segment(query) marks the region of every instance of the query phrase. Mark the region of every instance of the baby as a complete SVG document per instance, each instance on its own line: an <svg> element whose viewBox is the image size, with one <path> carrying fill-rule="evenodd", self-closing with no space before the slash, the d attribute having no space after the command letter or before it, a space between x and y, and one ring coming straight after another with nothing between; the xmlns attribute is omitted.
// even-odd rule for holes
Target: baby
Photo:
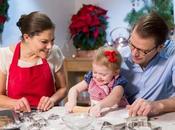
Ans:
<svg viewBox="0 0 175 130"><path fill-rule="evenodd" d="M120 53L114 48L110 47L100 47L96 52L92 64L92 71L90 71L84 76L84 80L80 82L74 86L69 90L68 97L68 101L65 105L66 109L70 112L72 112L77 103L77 100L78 94L84 91L88 90L90 96L91 106L90 111L89 109L90 114L97 117L101 115L101 109L111 107L115 105L119 105L121 100L124 95L124 88L123 88L127 82L125 78L124 77L120 75L120 68L122 60L121 57ZM122 102L125 103L121 105L126 105L127 102Z"/></svg>

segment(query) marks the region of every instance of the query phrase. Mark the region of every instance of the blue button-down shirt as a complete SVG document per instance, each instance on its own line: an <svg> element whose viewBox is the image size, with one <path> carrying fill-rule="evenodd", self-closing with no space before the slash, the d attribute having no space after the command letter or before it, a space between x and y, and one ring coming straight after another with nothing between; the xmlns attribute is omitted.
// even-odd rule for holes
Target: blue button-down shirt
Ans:
<svg viewBox="0 0 175 130"><path fill-rule="evenodd" d="M171 41L167 41L165 44L165 48L158 54L152 59L145 69L142 69L139 65L132 62L130 55L130 51L120 51L124 57L123 56L122 72L121 70L122 75L126 77L128 81L128 83L126 87L125 88L125 94L127 98L129 103L133 103L135 99L139 98L143 98L149 100L155 100L164 99L173 96L175 96L175 50L175 44Z"/></svg>

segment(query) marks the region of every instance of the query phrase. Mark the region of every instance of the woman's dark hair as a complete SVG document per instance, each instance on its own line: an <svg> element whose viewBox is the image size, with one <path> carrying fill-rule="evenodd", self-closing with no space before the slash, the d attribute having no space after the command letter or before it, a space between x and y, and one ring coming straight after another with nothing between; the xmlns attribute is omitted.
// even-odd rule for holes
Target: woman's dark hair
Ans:
<svg viewBox="0 0 175 130"><path fill-rule="evenodd" d="M37 12L33 12L27 15L22 15L17 23L17 25L19 28L22 34L22 37L24 34L28 34L31 37L37 35L42 32L49 29L54 29L55 27L54 23L51 20L47 15Z"/></svg>
<svg viewBox="0 0 175 130"><path fill-rule="evenodd" d="M145 38L151 37L155 39L155 44L158 46L162 44L166 41L167 37L168 37L169 31L168 27L165 21L155 12L151 12L151 13L145 16L141 17L135 25L134 24L133 30L135 30L138 34L140 37Z"/></svg>

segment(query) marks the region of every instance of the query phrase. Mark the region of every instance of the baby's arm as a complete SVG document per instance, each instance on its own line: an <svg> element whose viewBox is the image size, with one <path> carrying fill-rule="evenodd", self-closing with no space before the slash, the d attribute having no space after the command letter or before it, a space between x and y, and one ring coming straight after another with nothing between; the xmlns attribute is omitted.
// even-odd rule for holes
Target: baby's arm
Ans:
<svg viewBox="0 0 175 130"><path fill-rule="evenodd" d="M101 107L101 108L112 107L112 106L120 103L122 96L123 98L124 91L123 87L120 85L115 87L114 87L111 92L107 97L100 101Z"/></svg>
<svg viewBox="0 0 175 130"><path fill-rule="evenodd" d="M76 107L77 102L77 98L80 92L81 93L83 91L87 90L88 86L87 82L84 80L80 82L71 88L68 93L68 101L65 105L66 108L68 112L72 112L74 107L75 105Z"/></svg>
<svg viewBox="0 0 175 130"><path fill-rule="evenodd" d="M98 116L100 116L101 112L101 111L103 108L112 107L114 105L119 104L121 99L123 96L124 90L122 86L117 86L113 88L111 92L107 97L102 100L97 104L90 109L90 111L91 115Z"/></svg>

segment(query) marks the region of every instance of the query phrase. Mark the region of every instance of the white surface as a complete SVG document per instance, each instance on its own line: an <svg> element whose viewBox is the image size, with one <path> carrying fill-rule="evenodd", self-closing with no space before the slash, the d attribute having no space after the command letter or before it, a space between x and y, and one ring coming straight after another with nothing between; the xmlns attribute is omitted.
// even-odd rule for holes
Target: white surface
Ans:
<svg viewBox="0 0 175 130"><path fill-rule="evenodd" d="M175 112L170 113L164 114L163 115L155 117L151 119L151 123L156 126L161 126L162 128L162 130L175 130Z"/></svg>
<svg viewBox="0 0 175 130"><path fill-rule="evenodd" d="M128 116L127 111L126 109L119 109L121 110L117 110L106 113L103 117L97 118L94 122L92 128L93 126L95 130L100 130L101 126L104 121L107 121L113 124L119 124L125 122L125 118L129 117ZM170 113L162 115L163 116L159 116L152 118L151 119L151 124L155 127L161 126L162 128L162 130L175 130L175 111L174 113ZM71 129L67 128L61 118L57 120L48 120L49 124L47 128L46 127L40 130L69 130ZM46 112L44 112L40 115L46 119L52 114L59 115L61 117L65 115L66 113L64 107L55 107L50 110ZM20 129L22 130L26 130L26 128L24 127ZM89 130L91 130L90 127ZM26 123L25 125L27 125Z"/></svg>

